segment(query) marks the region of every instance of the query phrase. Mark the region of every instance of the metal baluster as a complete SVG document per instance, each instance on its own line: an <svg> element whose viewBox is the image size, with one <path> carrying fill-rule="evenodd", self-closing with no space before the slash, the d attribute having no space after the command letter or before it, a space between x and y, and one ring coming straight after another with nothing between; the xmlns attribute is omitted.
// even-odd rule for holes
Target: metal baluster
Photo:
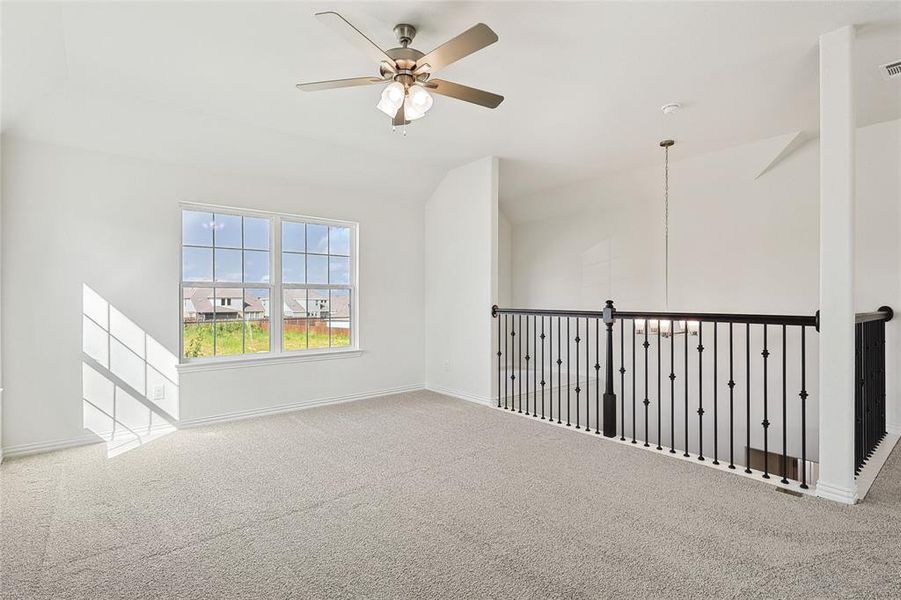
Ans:
<svg viewBox="0 0 901 600"><path fill-rule="evenodd" d="M636 328L635 318L632 318L632 334L631 338L632 358L631 366L632 364L632 438L631 443L637 443L635 435L636 435L636 373L637 369L636 364L636 348L635 344Z"/></svg>
<svg viewBox="0 0 901 600"><path fill-rule="evenodd" d="M549 325L548 330L548 345L550 349L550 360L548 364L549 374L548 372L549 382L551 387L548 404L549 410L549 415L548 420L552 422L553 420L553 366L554 362L553 357L553 317L549 317L548 321Z"/></svg>
<svg viewBox="0 0 901 600"><path fill-rule="evenodd" d="M746 326L746 389L747 395L746 408L747 412L746 419L746 449L745 453L746 467L744 472L748 474L752 472L750 468L750 430L751 408L751 391L750 366L751 362L750 353L750 322Z"/></svg>
<svg viewBox="0 0 901 600"><path fill-rule="evenodd" d="M522 414L522 377L523 373L522 366L522 315L519 315L519 321L518 325L520 332L518 350L518 370L520 374L518 390L518 398L519 400L517 413Z"/></svg>
<svg viewBox="0 0 901 600"><path fill-rule="evenodd" d="M801 467L802 471L802 482L800 487L803 489L808 489L806 473L807 473L806 446L806 402L808 395L806 388L806 327L802 325L801 328L801 390L800 394L801 402L801 409L802 463Z"/></svg>
<svg viewBox="0 0 901 600"><path fill-rule="evenodd" d="M510 387L510 409L511 411L515 410L516 404L516 374L517 360L515 357L511 364ZM511 324L510 343L510 350L511 354L516 353L516 329L517 315L510 315Z"/></svg>
<svg viewBox="0 0 901 600"><path fill-rule="evenodd" d="M862 381L864 376L863 365L863 338L862 334L863 326L860 324L855 324L855 380L856 384L855 389L855 475L860 469L862 458L862 443L863 433L862 429L863 399L864 386Z"/></svg>
<svg viewBox="0 0 901 600"><path fill-rule="evenodd" d="M867 335L867 406L866 415L867 431L865 451L865 460L869 459L875 444L875 383L876 385L875 370L875 322L869 322L865 324Z"/></svg>
<svg viewBox="0 0 901 600"><path fill-rule="evenodd" d="M868 383L871 379L871 357L870 328L869 323L862 324L863 334L863 348L862 346L863 366L861 384L863 387L863 410L862 415L863 421L861 453L861 457L859 467L862 467L866 460L870 446L870 404L871 389Z"/></svg>
<svg viewBox="0 0 901 600"><path fill-rule="evenodd" d="M885 369L886 360L885 353L885 330L886 322L881 320L878 324L879 337L878 338L878 349L879 355L877 364L878 366L878 382L879 388L878 392L879 412L879 421L878 428L880 442L884 438L887 433L886 420L886 383L885 378L886 374Z"/></svg>
<svg viewBox="0 0 901 600"><path fill-rule="evenodd" d="M702 373L703 361L703 355L704 347L702 342L703 328L703 322L698 321L698 332L699 342L697 347L698 353L698 366L699 378L698 387L699 407L697 412L699 417L699 451L698 460L704 461L703 450L703 417L704 413L702 391L703 393L703 377Z"/></svg>
<svg viewBox="0 0 901 600"><path fill-rule="evenodd" d="M558 380L558 417L557 424L562 424L561 418L562 382L562 372L561 367L562 363L561 354L562 343L561 342L562 338L561 333L561 317L558 317L557 328L558 333L557 360L556 362L558 370L557 378Z"/></svg>
<svg viewBox="0 0 901 600"><path fill-rule="evenodd" d="M684 418L685 422L684 439L685 437L684 457L689 457L689 380L688 376L689 348L689 335L690 335L688 322L686 320L685 327L684 353L685 395L684 394L685 405Z"/></svg>
<svg viewBox="0 0 901 600"><path fill-rule="evenodd" d="M538 368L535 362L538 358L538 348L537 350L538 335L537 316L533 316L532 339L532 361L531 363L533 371L532 378L532 417L538 417L537 403L538 401Z"/></svg>
<svg viewBox="0 0 901 600"><path fill-rule="evenodd" d="M884 382L884 377L882 377L882 367L885 363L883 354L884 334L884 324L881 320L873 323L873 327L876 331L876 369L873 375L876 379L876 388L875 399L876 409L873 413L873 429L875 433L875 438L874 442L877 444L881 441L883 436L882 417L884 410L882 400L883 394L882 390Z"/></svg>
<svg viewBox="0 0 901 600"><path fill-rule="evenodd" d="M501 404L501 380L502 376L501 369L501 358L502 354L501 349L501 339L502 329L500 319L496 319L497 323L497 368L498 386L497 407L500 408Z"/></svg>
<svg viewBox="0 0 901 600"><path fill-rule="evenodd" d="M538 368L535 364L535 361L539 359L538 352L538 326L537 322L538 316L533 316L533 323L532 334L533 338L532 351L532 363L534 371L532 379L533 384L532 403L532 417L538 417L537 403L538 401Z"/></svg>
<svg viewBox="0 0 901 600"><path fill-rule="evenodd" d="M869 457L873 442L873 421L872 417L873 413L873 403L872 399L873 395L873 343L872 345L873 332L872 323L864 323L865 341L865 361L866 367L865 372L865 432L863 457L864 463Z"/></svg>
<svg viewBox="0 0 901 600"><path fill-rule="evenodd" d="M657 424L658 442L656 448L658 450L662 450L661 439L662 416L661 373L661 336L662 322L658 320L657 341Z"/></svg>
<svg viewBox="0 0 901 600"><path fill-rule="evenodd" d="M508 409L508 375L509 353L509 339L508 335L509 327L509 315L504 314L504 319L504 375L504 409Z"/></svg>
<svg viewBox="0 0 901 600"><path fill-rule="evenodd" d="M544 316L541 316L541 332L540 336L541 342L541 356L540 360L541 368L541 379L540 383L541 387L541 400L542 404L541 419L545 421L545 387L546 383L545 378L545 364L546 358L545 341L546 337L545 332L545 325Z"/></svg>
<svg viewBox="0 0 901 600"><path fill-rule="evenodd" d="M575 428L580 429L579 421L580 399L580 394L581 390L580 383L579 345L581 340L579 330L580 319L577 316L576 321L575 353L576 375L576 385L575 390L576 394L575 413Z"/></svg>
<svg viewBox="0 0 901 600"><path fill-rule="evenodd" d="M730 442L729 447L729 469L735 469L734 460L734 389L735 385L733 363L733 323L729 322L729 380L728 384L729 390L729 413L730 417L729 438Z"/></svg>
<svg viewBox="0 0 901 600"><path fill-rule="evenodd" d="M763 326L763 342L764 348L762 352L763 360L763 406L764 418L762 423L764 438L764 469L763 478L769 479L768 466L768 429L770 424L767 417L768 413L767 401L768 391L768 373L767 364L769 353L767 346L767 338L768 328L765 323Z"/></svg>
<svg viewBox="0 0 901 600"><path fill-rule="evenodd" d="M571 383L570 374L571 370L570 351L571 344L570 329L570 318L567 316L567 326L566 330L567 348L566 356L567 372L567 420L566 425L567 427L571 426L570 420L571 402Z"/></svg>
<svg viewBox="0 0 901 600"><path fill-rule="evenodd" d="M539 341L539 336L538 315L533 316L533 323L532 334L533 338L532 353L533 382L532 409L532 416L538 418L539 385L539 367L538 362L540 361L538 345Z"/></svg>
<svg viewBox="0 0 901 600"><path fill-rule="evenodd" d="M626 370L624 366L624 338L624 319L620 319L621 329L621 362L620 360L621 390L620 401L621 405L620 409L621 417L621 435L620 440L625 442L625 413L624 409L625 391L624 384L625 386L625 376Z"/></svg>
<svg viewBox="0 0 901 600"><path fill-rule="evenodd" d="M585 366L586 382L584 392L585 390L585 406L586 412L585 427L584 425L585 431L590 433L590 322L588 317L586 317L585 334L586 341L585 350Z"/></svg>
<svg viewBox="0 0 901 600"><path fill-rule="evenodd" d="M525 379L525 387L526 391L525 402L526 408L525 415L529 417L529 388L530 366L529 339L529 315L526 315L525 338L526 349L524 358L526 367L524 375Z"/></svg>
<svg viewBox="0 0 901 600"><path fill-rule="evenodd" d="M599 328L600 324L600 319L595 318L596 329L595 362L596 384L595 388L596 400L596 424L595 433L600 435L600 423L601 419L600 406L600 383L599 372L600 368L599 359L599 348L600 332Z"/></svg>
<svg viewBox="0 0 901 600"><path fill-rule="evenodd" d="M553 317L549 316L548 321L549 326L548 329L548 345L550 349L550 359L548 363L548 375L551 388L548 400L549 415L548 420L553 422L553 366L554 362L553 357Z"/></svg>
<svg viewBox="0 0 901 600"><path fill-rule="evenodd" d="M718 349L717 344L718 338L717 334L718 326L718 322L713 322L713 334L714 346L713 367L714 371L713 382L714 423L714 456L712 464L719 465L718 456L718 394L717 390L718 376Z"/></svg>
<svg viewBox="0 0 901 600"><path fill-rule="evenodd" d="M865 324L861 324L859 328L861 331L861 343L860 360L861 368L858 380L861 390L861 394L858 431L856 436L856 440L858 448L856 464L857 472L861 468L865 457L866 441L866 424L865 415L867 406L866 397L867 388L866 383L867 372L866 349L867 344L866 335L866 328Z"/></svg>
<svg viewBox="0 0 901 600"><path fill-rule="evenodd" d="M870 455L875 449L875 447L881 439L879 423L879 397L880 393L879 374L880 373L879 366L880 351L879 336L880 331L879 328L880 322L872 322L873 336L873 356L874 360L873 369L873 379L872 424L872 443Z"/></svg>
<svg viewBox="0 0 901 600"><path fill-rule="evenodd" d="M676 376L674 370L674 355L675 333L675 321L670 321L670 372L669 376L671 388L671 446L670 453L675 454L675 400L674 389Z"/></svg>
<svg viewBox="0 0 901 600"><path fill-rule="evenodd" d="M867 350L867 359L868 363L867 374L867 407L866 414L867 432L865 452L865 460L869 460L872 454L876 441L876 351L877 347L876 340L876 322L869 322L865 324L868 339Z"/></svg>
<svg viewBox="0 0 901 600"><path fill-rule="evenodd" d="M786 352L787 348L786 337L786 327L783 323L782 328L782 408L782 444L783 448L782 457L782 478L781 483L788 484L787 473L787 389L786 385L787 363Z"/></svg>
<svg viewBox="0 0 901 600"><path fill-rule="evenodd" d="M862 389L861 435L859 436L860 444L860 457L857 466L859 470L863 465L866 460L869 443L869 390L868 381L870 378L870 360L869 327L867 322L861 325L863 339L862 350L862 368L860 382Z"/></svg>
<svg viewBox="0 0 901 600"><path fill-rule="evenodd" d="M646 319L645 323L643 349L644 347L644 398L643 402L644 406L644 424L645 428L644 445L645 447L649 447L648 440L649 436L648 431L648 408L650 402L648 398L648 351L649 347L648 334L648 322Z"/></svg>

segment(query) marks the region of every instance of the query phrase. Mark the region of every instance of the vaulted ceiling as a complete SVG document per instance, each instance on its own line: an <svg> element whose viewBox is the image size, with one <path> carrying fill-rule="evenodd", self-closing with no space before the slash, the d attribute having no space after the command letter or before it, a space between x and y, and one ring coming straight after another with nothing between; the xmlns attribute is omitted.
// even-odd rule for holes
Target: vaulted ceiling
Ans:
<svg viewBox="0 0 901 600"><path fill-rule="evenodd" d="M447 169L488 154L502 158L502 193L507 199L601 173L654 163L661 137L676 137L682 157L800 130L815 133L817 126L817 35L846 24L858 24L857 65L858 119L860 126L901 117L901 80L883 81L876 65L901 58L901 2L621 2L457 2L357 3L220 2L2 3L3 131L17 136L161 160L298 178L387 194L425 196ZM392 25L408 21L420 30L413 45L425 52L477 22L485 22L499 34L500 42L442 71L441 77L504 94L506 101L495 111L439 97L428 117L410 126L407 137L392 132L387 118L375 109L379 86L300 94L295 82L376 74L369 59L313 18L320 10L337 10L385 48L395 46ZM684 104L681 113L665 119L658 108L670 100Z"/></svg>

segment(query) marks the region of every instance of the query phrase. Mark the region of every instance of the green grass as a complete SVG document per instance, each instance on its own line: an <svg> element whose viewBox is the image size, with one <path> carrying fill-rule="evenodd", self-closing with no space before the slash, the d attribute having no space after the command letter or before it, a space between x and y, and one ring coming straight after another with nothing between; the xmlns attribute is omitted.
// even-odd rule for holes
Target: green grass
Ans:
<svg viewBox="0 0 901 600"><path fill-rule="evenodd" d="M191 358L259 353L270 352L270 339L268 323L254 321L250 322L231 321L215 323L215 351L214 346L213 325L209 323L185 323L184 328L184 357ZM317 321L306 322L301 320L287 323L283 335L283 343L285 351L324 348L329 348L329 334L331 330L331 347L349 346L349 335L346 329L329 329L325 322ZM244 329L243 349L242 346L242 325Z"/></svg>

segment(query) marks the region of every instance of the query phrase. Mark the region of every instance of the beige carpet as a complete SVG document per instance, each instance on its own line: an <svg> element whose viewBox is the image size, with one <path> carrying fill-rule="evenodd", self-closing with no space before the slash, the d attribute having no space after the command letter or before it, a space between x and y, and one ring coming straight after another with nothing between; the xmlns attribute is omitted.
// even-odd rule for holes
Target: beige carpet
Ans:
<svg viewBox="0 0 901 600"><path fill-rule="evenodd" d="M620 597L655 598L772 597L901 598L901 452L896 450L863 504L852 507L782 494L761 483L427 392L420 392L178 432L109 460L101 445L12 460L1 467L2 598L565 598Z"/></svg>

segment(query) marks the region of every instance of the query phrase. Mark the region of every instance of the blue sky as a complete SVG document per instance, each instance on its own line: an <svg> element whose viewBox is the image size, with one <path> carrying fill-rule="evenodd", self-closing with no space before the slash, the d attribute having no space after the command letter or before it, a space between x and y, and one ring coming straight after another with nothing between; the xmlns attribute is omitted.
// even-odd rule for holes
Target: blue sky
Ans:
<svg viewBox="0 0 901 600"><path fill-rule="evenodd" d="M270 219L264 218L235 216L183 210L183 281L243 282L248 283L266 283L270 282L269 263L269 237ZM349 284L350 228L283 221L282 226L282 276L285 283L336 284Z"/></svg>

